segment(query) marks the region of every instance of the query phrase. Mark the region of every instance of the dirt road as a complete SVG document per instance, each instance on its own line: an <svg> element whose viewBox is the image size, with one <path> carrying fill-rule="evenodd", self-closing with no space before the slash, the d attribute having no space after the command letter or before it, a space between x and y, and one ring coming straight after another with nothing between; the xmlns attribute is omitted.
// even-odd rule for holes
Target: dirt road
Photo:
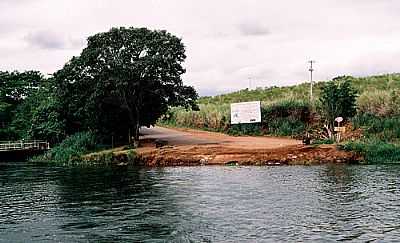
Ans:
<svg viewBox="0 0 400 243"><path fill-rule="evenodd" d="M234 148L267 149L277 148L302 144L302 141L287 138L267 137L252 137L248 136L238 137L230 136L220 133L211 132L188 129L170 129L162 127L154 127L150 128L141 128L142 139L154 139L166 141L168 145L178 146L189 145L222 145Z"/></svg>
<svg viewBox="0 0 400 243"><path fill-rule="evenodd" d="M309 146L302 145L301 141L287 138L267 137L234 137L223 134L189 129L169 129L161 127L155 127L150 129L145 128L141 129L141 147L137 149L139 161L144 165L149 166L177 166L200 165L222 165L226 164L249 165L270 165L303 164L340 163L359 161L361 159L356 154L338 150L335 145ZM156 143L162 144L162 147L157 148Z"/></svg>

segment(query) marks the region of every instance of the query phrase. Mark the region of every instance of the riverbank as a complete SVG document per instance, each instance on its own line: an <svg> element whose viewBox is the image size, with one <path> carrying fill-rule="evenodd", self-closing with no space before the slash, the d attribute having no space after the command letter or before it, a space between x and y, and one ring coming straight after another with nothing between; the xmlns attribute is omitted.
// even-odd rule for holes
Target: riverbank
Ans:
<svg viewBox="0 0 400 243"><path fill-rule="evenodd" d="M110 149L106 149L89 152L88 146L96 149L94 141L88 134L79 134L70 138L57 147L47 153L32 160L37 162L46 161L62 164L84 164L88 165L101 164L108 164L122 166L130 164L134 165L154 167L173 166L223 165L306 165L332 163L357 163L364 159L357 153L338 149L336 145L303 145L302 141L290 138L261 136L247 136L235 137L224 134L190 129L182 129L159 127L141 128L140 147L135 149L126 146Z"/></svg>
<svg viewBox="0 0 400 243"><path fill-rule="evenodd" d="M340 150L334 145L307 146L302 145L301 141L287 138L267 137L234 137L219 133L210 132L187 129L170 129L160 127L156 127L151 129L142 129L142 146L136 150L137 155L136 160L140 165L149 166L182 166L205 165L305 165L331 163L352 163L361 161L362 157L354 153Z"/></svg>

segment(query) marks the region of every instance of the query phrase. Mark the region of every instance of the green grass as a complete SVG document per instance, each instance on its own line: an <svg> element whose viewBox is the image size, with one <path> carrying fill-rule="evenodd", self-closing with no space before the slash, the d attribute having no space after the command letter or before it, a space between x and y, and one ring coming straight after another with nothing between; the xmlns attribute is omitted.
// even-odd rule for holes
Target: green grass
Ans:
<svg viewBox="0 0 400 243"><path fill-rule="evenodd" d="M343 149L347 151L351 151L356 152L363 155L366 163L375 164L400 163L400 146L382 141L378 140L363 140L359 141L349 142L343 145Z"/></svg>
<svg viewBox="0 0 400 243"><path fill-rule="evenodd" d="M343 149L356 152L364 156L366 163L400 163L400 116L386 117L382 117L368 113L366 114L360 114L353 118L352 123L355 129L361 128L364 132L364 138L356 141L351 141L344 144Z"/></svg>
<svg viewBox="0 0 400 243"><path fill-rule="evenodd" d="M387 143L391 143L400 145L400 116L386 117L381 117L371 114L360 114L353 118L352 122L354 129L361 128L364 130L364 135L366 139L370 139L379 140Z"/></svg>

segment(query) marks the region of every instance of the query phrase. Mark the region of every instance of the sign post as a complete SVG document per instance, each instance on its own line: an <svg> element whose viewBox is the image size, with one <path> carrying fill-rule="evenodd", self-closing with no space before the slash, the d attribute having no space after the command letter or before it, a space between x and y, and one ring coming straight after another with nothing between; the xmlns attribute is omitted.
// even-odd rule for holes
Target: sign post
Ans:
<svg viewBox="0 0 400 243"><path fill-rule="evenodd" d="M337 122L338 124L338 126L336 127L334 127L334 131L337 132L337 136L336 138L337 142L340 142L341 138L341 133L344 133L345 131L345 127L341 127L340 124L342 121L343 123L343 117L339 117L335 118L335 122Z"/></svg>

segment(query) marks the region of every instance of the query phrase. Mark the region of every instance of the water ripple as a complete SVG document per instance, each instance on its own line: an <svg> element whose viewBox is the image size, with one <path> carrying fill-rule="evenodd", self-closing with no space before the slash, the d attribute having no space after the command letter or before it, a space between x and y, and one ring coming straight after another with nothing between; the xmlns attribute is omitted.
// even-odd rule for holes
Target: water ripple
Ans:
<svg viewBox="0 0 400 243"><path fill-rule="evenodd" d="M163 242L167 241L184 242L321 242L347 241L364 242L377 241L400 241L400 166L356 166L332 165L309 167L190 167L150 169L138 168L115 168L111 167L79 168L37 166L23 163L0 164L0 242L21 242L32 241L43 242L118 241Z"/></svg>

